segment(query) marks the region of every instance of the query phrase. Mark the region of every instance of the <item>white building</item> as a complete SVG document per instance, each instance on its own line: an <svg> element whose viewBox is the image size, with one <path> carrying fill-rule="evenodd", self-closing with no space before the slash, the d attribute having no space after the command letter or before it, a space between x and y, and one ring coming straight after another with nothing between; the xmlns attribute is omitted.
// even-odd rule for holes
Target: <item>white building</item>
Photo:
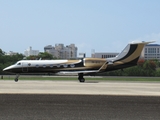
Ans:
<svg viewBox="0 0 160 120"><path fill-rule="evenodd" d="M141 57L145 59L146 60L152 59L156 59L160 60L160 45L158 44L149 44L145 46L141 54Z"/></svg>
<svg viewBox="0 0 160 120"><path fill-rule="evenodd" d="M120 53L114 53L102 52L103 53L99 52L101 53L92 53L91 57L92 56L94 58L108 58L115 57Z"/></svg>
<svg viewBox="0 0 160 120"><path fill-rule="evenodd" d="M53 55L54 57L62 59L68 59L77 58L77 46L76 48L75 44L71 44L66 46L63 45L65 44L57 44L53 47L54 46L50 45L44 47L44 51L49 53Z"/></svg>
<svg viewBox="0 0 160 120"><path fill-rule="evenodd" d="M39 54L39 50L32 50L32 47L29 47L25 52L24 50L24 55L27 57L31 55L38 55Z"/></svg>
<svg viewBox="0 0 160 120"><path fill-rule="evenodd" d="M79 53L78 59L79 58L85 58L86 57L86 53Z"/></svg>
<svg viewBox="0 0 160 120"><path fill-rule="evenodd" d="M158 44L149 44L145 46L142 51L140 58L147 60L152 59L156 59L160 60L160 45ZM106 53L108 52L97 53L93 52L91 56L95 58L106 58L115 57L120 53Z"/></svg>

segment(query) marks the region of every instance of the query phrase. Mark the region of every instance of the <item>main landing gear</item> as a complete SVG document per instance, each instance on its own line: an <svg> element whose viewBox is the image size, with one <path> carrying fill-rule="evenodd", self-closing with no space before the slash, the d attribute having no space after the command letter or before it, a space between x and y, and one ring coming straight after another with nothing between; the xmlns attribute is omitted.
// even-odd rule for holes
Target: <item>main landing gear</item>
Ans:
<svg viewBox="0 0 160 120"><path fill-rule="evenodd" d="M15 82L18 82L19 74L17 74L15 78Z"/></svg>
<svg viewBox="0 0 160 120"><path fill-rule="evenodd" d="M83 73L79 73L78 75L79 77L78 78L79 82L85 82L85 79L83 77Z"/></svg>

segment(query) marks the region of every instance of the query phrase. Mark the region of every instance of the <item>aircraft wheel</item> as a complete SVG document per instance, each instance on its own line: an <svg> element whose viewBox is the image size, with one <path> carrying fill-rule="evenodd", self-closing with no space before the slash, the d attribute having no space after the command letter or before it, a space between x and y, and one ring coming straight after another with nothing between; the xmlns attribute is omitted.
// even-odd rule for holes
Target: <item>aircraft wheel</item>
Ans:
<svg viewBox="0 0 160 120"><path fill-rule="evenodd" d="M18 79L16 77L15 82L18 82Z"/></svg>
<svg viewBox="0 0 160 120"><path fill-rule="evenodd" d="M83 77L83 73L79 73L78 75L79 77L78 78L79 82L85 82L85 79Z"/></svg>
<svg viewBox="0 0 160 120"><path fill-rule="evenodd" d="M78 80L81 82L85 82L85 80L86 79L82 78Z"/></svg>

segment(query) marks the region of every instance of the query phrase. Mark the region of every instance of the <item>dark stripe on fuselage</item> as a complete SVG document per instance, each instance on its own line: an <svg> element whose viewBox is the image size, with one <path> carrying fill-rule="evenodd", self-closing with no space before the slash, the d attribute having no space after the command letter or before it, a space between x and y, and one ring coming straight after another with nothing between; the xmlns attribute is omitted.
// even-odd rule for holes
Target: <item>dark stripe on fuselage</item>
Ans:
<svg viewBox="0 0 160 120"><path fill-rule="evenodd" d="M54 67L52 68L48 67L42 68L44 67L37 67L39 68L33 67L29 67L25 69L28 69L24 71L23 72L22 68L16 68L9 71L7 72L16 73L56 73L62 71L71 71L69 72L74 71L81 71L92 70L96 70L99 68L90 68L82 67L78 67L70 68L72 67L64 68L60 68Z"/></svg>
<svg viewBox="0 0 160 120"><path fill-rule="evenodd" d="M128 57L132 54L133 54L136 49L137 49L138 45L136 44L131 44L130 47L129 52L122 58L115 61L113 62L120 61L127 58Z"/></svg>

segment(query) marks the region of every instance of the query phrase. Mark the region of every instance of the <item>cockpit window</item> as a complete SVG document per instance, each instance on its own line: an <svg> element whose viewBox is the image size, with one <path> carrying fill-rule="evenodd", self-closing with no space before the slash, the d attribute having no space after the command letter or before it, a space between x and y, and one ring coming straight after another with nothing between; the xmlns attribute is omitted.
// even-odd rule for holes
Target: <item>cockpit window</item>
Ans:
<svg viewBox="0 0 160 120"><path fill-rule="evenodd" d="M17 63L17 65L21 65L21 63Z"/></svg>

